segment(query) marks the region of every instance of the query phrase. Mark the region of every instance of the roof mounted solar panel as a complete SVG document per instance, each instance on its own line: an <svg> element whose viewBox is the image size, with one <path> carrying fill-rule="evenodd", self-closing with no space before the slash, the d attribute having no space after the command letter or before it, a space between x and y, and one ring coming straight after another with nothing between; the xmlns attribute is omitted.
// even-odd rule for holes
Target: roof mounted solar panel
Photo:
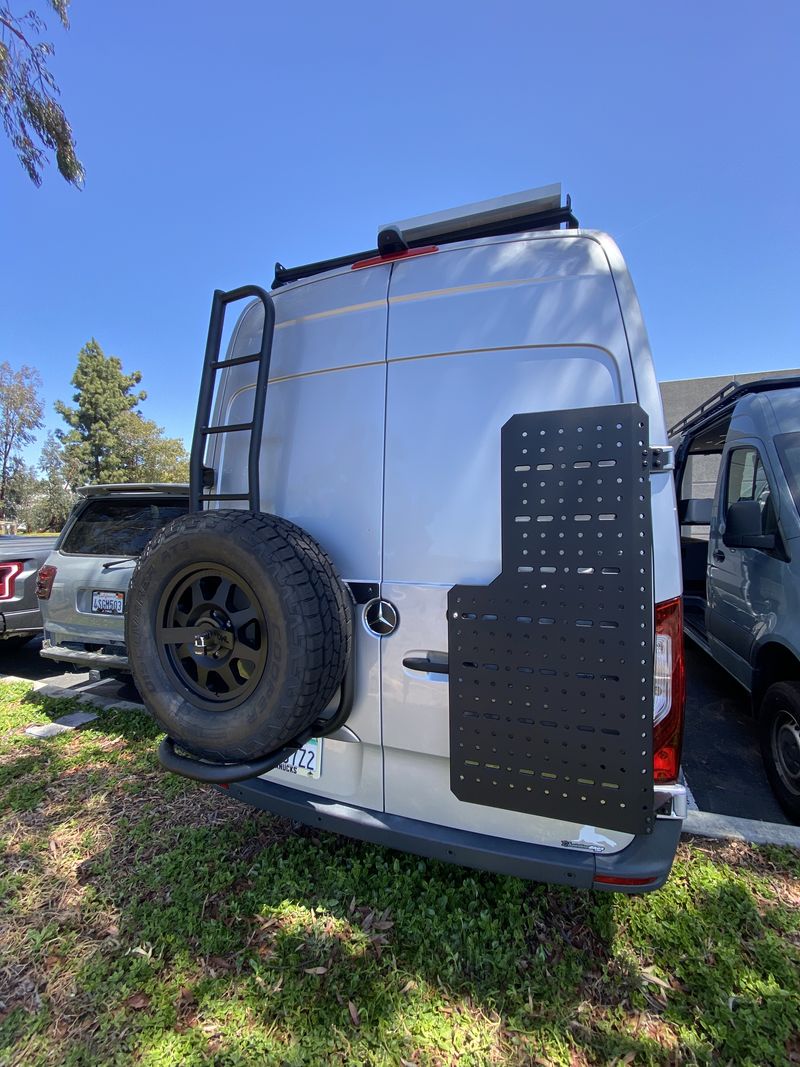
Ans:
<svg viewBox="0 0 800 1067"><path fill-rule="evenodd" d="M561 204L561 183L555 183L545 186L457 207L434 213L384 225L378 231L378 250L383 255L428 243L449 242L477 237L516 232L529 229L556 228L564 222L577 227L577 220L572 216L570 196L566 197L566 205Z"/></svg>

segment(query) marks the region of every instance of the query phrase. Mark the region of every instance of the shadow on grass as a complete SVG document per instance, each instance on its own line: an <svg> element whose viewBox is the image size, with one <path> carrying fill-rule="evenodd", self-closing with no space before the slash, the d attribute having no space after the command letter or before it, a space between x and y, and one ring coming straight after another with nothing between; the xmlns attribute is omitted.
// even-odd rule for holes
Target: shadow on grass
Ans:
<svg viewBox="0 0 800 1067"><path fill-rule="evenodd" d="M11 906L16 925L25 928L26 973L15 972L18 989L32 982L39 1009L30 990L0 1027L0 1041L25 1063L58 1051L59 1062L76 1063L134 1056L143 1063L371 1063L606 1062L621 1055L642 1063L711 1058L717 1050L736 1061L775 1062L775 1041L785 1039L778 1008L793 984L785 963L746 891L728 877L689 874L652 898L635 900L543 886L454 867L304 828L242 807L223 793L160 773L155 756L156 725L143 714L110 711L81 729L82 761L72 754L68 775L51 777L24 837L40 838L42 896L70 903L42 915L41 898L18 891ZM675 978L669 992L641 980L641 945L650 965ZM730 1008L719 990L730 988L732 997L758 986L753 1011L766 1011L760 1023L750 1015L749 1001ZM29 932L57 924L46 951L35 953ZM20 858L20 832L4 856L12 872Z"/></svg>

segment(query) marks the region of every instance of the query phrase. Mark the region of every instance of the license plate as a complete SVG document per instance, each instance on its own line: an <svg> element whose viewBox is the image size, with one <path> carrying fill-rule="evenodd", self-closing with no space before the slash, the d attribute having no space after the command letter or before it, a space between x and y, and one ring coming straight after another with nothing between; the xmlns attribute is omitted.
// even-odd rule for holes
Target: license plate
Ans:
<svg viewBox="0 0 800 1067"><path fill-rule="evenodd" d="M124 612L124 604L125 596L124 592L104 591L92 591L92 605L91 609L93 613L108 615L122 615Z"/></svg>
<svg viewBox="0 0 800 1067"><path fill-rule="evenodd" d="M276 769L296 775L316 779L320 777L321 771L321 754L322 746L320 738L310 738L303 747L296 750L289 759L279 765Z"/></svg>

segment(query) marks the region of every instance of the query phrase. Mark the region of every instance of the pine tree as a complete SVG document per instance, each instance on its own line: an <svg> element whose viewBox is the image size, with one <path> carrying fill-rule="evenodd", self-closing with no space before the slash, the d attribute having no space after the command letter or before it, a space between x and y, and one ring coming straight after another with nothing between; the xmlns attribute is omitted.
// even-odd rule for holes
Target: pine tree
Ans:
<svg viewBox="0 0 800 1067"><path fill-rule="evenodd" d="M124 373L121 362L117 357L107 357L98 343L93 339L79 352L77 368L72 379L74 408L58 401L55 407L71 428L55 431L60 446L60 475L72 489L84 483L188 481L188 456L181 439L164 437L163 429L136 410L147 394L133 391L141 380L141 372Z"/></svg>
<svg viewBox="0 0 800 1067"><path fill-rule="evenodd" d="M124 374L121 361L115 356L107 356L94 338L79 351L77 368L71 380L75 388L73 399L75 407L71 407L60 401L56 401L55 408L71 428L67 431L59 430L55 433L63 446L66 463L79 481L98 483L113 481L120 465L116 454L117 442L117 425L121 416L134 411L147 394L143 391L134 394L133 389L141 380L141 372Z"/></svg>

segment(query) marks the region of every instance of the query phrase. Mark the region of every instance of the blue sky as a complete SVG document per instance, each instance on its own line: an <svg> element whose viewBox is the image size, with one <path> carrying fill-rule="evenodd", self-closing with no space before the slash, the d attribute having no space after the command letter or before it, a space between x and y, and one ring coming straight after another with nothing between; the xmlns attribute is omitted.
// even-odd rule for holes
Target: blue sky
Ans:
<svg viewBox="0 0 800 1067"><path fill-rule="evenodd" d="M67 186L52 165L38 191L31 185L6 142L0 138L0 196L4 271L0 297L0 360L37 365L44 379L48 427L60 425L51 404L69 398L77 351L92 335L129 370L140 368L149 397L142 410L173 434L190 438L212 289L250 282L270 283L275 259L289 265L371 247L378 223L561 180L583 225L608 231L618 240L635 279L661 379L800 365L800 279L793 213L800 178L798 130L800 7L797 3L483 3L272 3L242 0L227 3L73 0L69 34L50 19L57 77L88 179L82 192Z"/></svg>

